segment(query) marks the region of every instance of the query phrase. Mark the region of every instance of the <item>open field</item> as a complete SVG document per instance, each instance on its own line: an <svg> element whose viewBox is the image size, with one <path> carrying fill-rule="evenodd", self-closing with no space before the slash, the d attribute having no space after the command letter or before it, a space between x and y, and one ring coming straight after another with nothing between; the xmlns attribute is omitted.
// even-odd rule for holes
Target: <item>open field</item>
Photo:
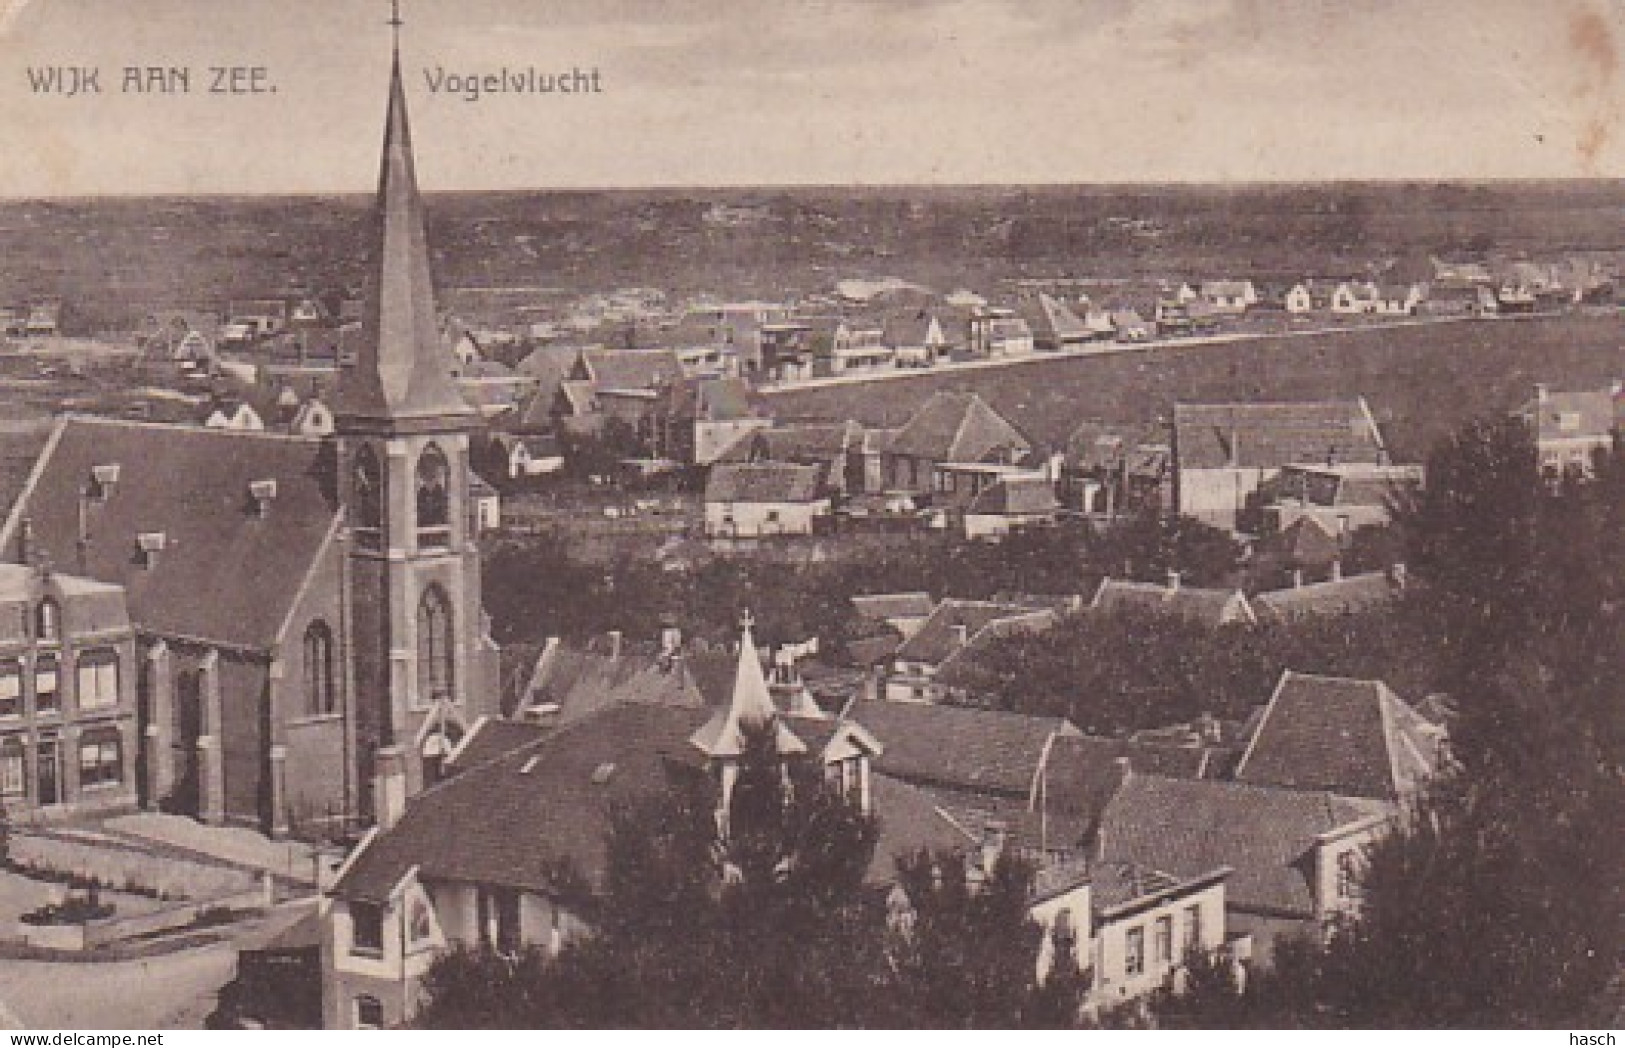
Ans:
<svg viewBox="0 0 1625 1048"><path fill-rule="evenodd" d="M1617 258L1625 248L1625 210L1618 181L1472 184L1354 183L1301 186L1142 186L807 188L430 194L426 205L439 287L523 287L579 293L627 285L654 286L681 294L706 291L730 297L771 296L828 288L837 278L898 276L940 289L1033 277L1207 277L1279 273L1296 277L1354 271L1372 263L1397 262L1415 275L1426 275L1429 254L1492 250L1538 256L1578 253ZM0 302L51 294L66 299L65 325L78 332L127 328L152 308L184 304L223 307L229 298L276 293L297 279L321 287L359 286L364 260L365 197L143 198L0 201Z"/></svg>
<svg viewBox="0 0 1625 1048"><path fill-rule="evenodd" d="M768 402L780 418L849 418L875 425L898 425L933 391L976 391L1038 441L1056 445L1083 419L1135 422L1166 416L1175 400L1291 400L1364 394L1400 458L1420 458L1434 441L1473 415L1510 410L1531 396L1534 382L1547 382L1557 389L1594 387L1625 375L1625 317L1573 316L1465 321L1206 344L1195 343L1083 357L1047 358L1041 355L1002 367L920 373L873 383L768 392Z"/></svg>

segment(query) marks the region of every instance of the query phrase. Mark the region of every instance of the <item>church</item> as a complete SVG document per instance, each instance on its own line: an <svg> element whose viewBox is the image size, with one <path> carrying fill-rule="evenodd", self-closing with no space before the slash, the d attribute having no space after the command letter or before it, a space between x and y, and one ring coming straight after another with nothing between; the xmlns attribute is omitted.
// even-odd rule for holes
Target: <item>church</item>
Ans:
<svg viewBox="0 0 1625 1048"><path fill-rule="evenodd" d="M360 347L339 375L333 435L310 437L74 417L60 419L0 532L4 559L123 588L135 642L116 672L135 686L135 797L140 805L280 835L340 836L372 822L439 777L445 757L480 717L498 713L496 649L483 608L468 444L480 418L459 394L439 332L404 93L397 63L391 80L378 188L369 231L370 263ZM56 751L33 743L18 765L36 787L58 775ZM29 807L41 818L52 816L48 804Z"/></svg>

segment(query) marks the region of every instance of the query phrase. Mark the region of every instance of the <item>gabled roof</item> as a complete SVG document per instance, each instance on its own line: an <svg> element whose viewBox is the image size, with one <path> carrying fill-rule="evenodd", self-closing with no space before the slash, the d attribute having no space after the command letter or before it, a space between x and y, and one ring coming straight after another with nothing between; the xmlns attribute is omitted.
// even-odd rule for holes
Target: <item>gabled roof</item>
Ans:
<svg viewBox="0 0 1625 1048"><path fill-rule="evenodd" d="M779 462L760 462L752 463L718 462L711 467L705 491L705 501L711 503L810 503L816 501L823 472L818 466Z"/></svg>
<svg viewBox="0 0 1625 1048"><path fill-rule="evenodd" d="M1388 604L1398 596L1401 587L1386 571L1358 574L1297 587L1259 593L1250 600L1256 615L1262 621L1283 621L1297 616L1353 613Z"/></svg>
<svg viewBox="0 0 1625 1048"><path fill-rule="evenodd" d="M707 422L732 421L762 417L765 412L749 383L739 378L701 378L687 383L692 399L694 417Z"/></svg>
<svg viewBox="0 0 1625 1048"><path fill-rule="evenodd" d="M923 404L893 438L888 447L889 453L940 462L979 462L992 452L1005 449L1028 450L1031 444L1015 427L996 412L976 394L937 392Z"/></svg>
<svg viewBox="0 0 1625 1048"><path fill-rule="evenodd" d="M1131 611L1172 616L1216 626L1232 622L1251 622L1255 619L1249 603L1240 590L1200 588L1186 585L1172 586L1153 583L1105 578L1097 590L1090 607L1092 611L1109 614Z"/></svg>
<svg viewBox="0 0 1625 1048"><path fill-rule="evenodd" d="M883 621L898 618L928 618L935 608L935 603L929 593L921 592L855 595L850 602L861 617Z"/></svg>
<svg viewBox="0 0 1625 1048"><path fill-rule="evenodd" d="M1386 459L1385 443L1362 398L1313 402L1204 404L1176 403L1174 411L1175 450L1179 469L1255 468L1277 469L1293 463L1338 462L1380 462Z"/></svg>
<svg viewBox="0 0 1625 1048"><path fill-rule="evenodd" d="M606 838L615 808L665 789L673 768L698 768L701 757L688 738L708 715L702 710L641 704L608 707L583 720L539 735L506 752L476 764L413 797L399 822L363 846L331 891L345 899L382 902L414 867L422 879L510 887L545 894L555 889L549 875L557 864L568 859L593 886L600 886L607 867ZM880 824L880 838L868 874L871 883L884 883L894 878L897 859L919 849L961 846L967 842L926 793L903 782L876 775L871 780L872 803ZM789 719L788 730L831 738L844 726Z"/></svg>
<svg viewBox="0 0 1625 1048"><path fill-rule="evenodd" d="M991 620L973 632L969 632L966 643L950 653L937 664L936 681L951 687L973 683L971 671L985 654L989 646L1004 638L1026 633L1031 634L1047 630L1055 625L1063 609L1030 608Z"/></svg>
<svg viewBox="0 0 1625 1048"><path fill-rule="evenodd" d="M1179 779L1135 773L1123 782L1101 815L1096 852L1101 862L1138 862L1180 877L1198 876L1222 865L1235 869L1226 886L1227 906L1300 920L1315 917L1311 855L1316 838L1390 812L1389 805L1334 796L1329 793L1282 789L1235 782Z"/></svg>
<svg viewBox="0 0 1625 1048"><path fill-rule="evenodd" d="M888 314L884 319L882 325L884 343L893 349L924 346L927 342L933 317L930 312L923 310L917 311L899 311Z"/></svg>
<svg viewBox="0 0 1625 1048"><path fill-rule="evenodd" d="M264 651L274 645L307 576L336 526L338 512L331 443L293 436L71 417L60 422L11 514L0 542L12 550L22 518L30 520L33 546L58 568L126 587L132 620L144 631ZM118 479L97 498L84 497L95 466L118 466ZM147 567L137 556L137 536L162 532L166 546ZM248 485L259 480L275 480L276 493L263 517L258 514ZM86 538L82 566L79 542L82 508Z"/></svg>
<svg viewBox="0 0 1625 1048"><path fill-rule="evenodd" d="M684 374L679 356L672 349L622 350L599 348L585 348L580 353L590 379L598 391L646 392L680 381Z"/></svg>
<svg viewBox="0 0 1625 1048"><path fill-rule="evenodd" d="M1042 807L1051 841L1069 847L1092 839L1105 807L1131 772L1185 779L1203 778L1212 753L1205 747L1167 745L1087 735L1057 736L1052 740L1040 785L1035 794L1035 803Z"/></svg>
<svg viewBox="0 0 1625 1048"><path fill-rule="evenodd" d="M557 705L559 722L573 722L609 706L631 702L703 709L709 704L687 667L687 660L633 652L606 654L563 644L551 646L541 655L522 701L523 709Z"/></svg>
<svg viewBox="0 0 1625 1048"><path fill-rule="evenodd" d="M967 509L967 513L997 515L1031 515L1054 514L1060 507L1055 497L1052 483L1047 478L1041 477L1008 477L995 482L977 495Z"/></svg>
<svg viewBox="0 0 1625 1048"><path fill-rule="evenodd" d="M1314 514L1306 513L1293 521L1290 525L1260 542L1260 551L1286 557L1293 565L1323 567L1339 559L1343 554L1341 543Z"/></svg>
<svg viewBox="0 0 1625 1048"><path fill-rule="evenodd" d="M744 434L723 452L718 461L772 461L827 465L841 458L850 447L862 443L863 427L851 421L839 423L800 423L753 430Z"/></svg>
<svg viewBox="0 0 1625 1048"><path fill-rule="evenodd" d="M695 766L702 759L687 739L706 715L706 711L645 704L623 704L608 708L455 775L412 798L398 823L363 848L332 889L340 897L383 903L407 871L417 867L420 877L549 892L555 887L548 876L556 864L570 859L591 883L599 884L606 867L605 839L615 807L666 788L668 762Z"/></svg>
<svg viewBox="0 0 1625 1048"><path fill-rule="evenodd" d="M1380 681L1309 675L1287 670L1282 677L1254 735L1234 774L1238 781L1300 789L1333 791L1345 795L1391 800L1409 796L1436 770L1443 733L1400 700Z"/></svg>
<svg viewBox="0 0 1625 1048"><path fill-rule="evenodd" d="M1034 609L1012 604L950 598L938 603L921 627L898 651L899 659L935 666L939 665L959 651L963 645L959 638L962 633L967 642L988 625L1000 619L1029 617Z"/></svg>
<svg viewBox="0 0 1625 1048"><path fill-rule="evenodd" d="M879 771L908 782L973 792L1028 796L1050 738L1060 733L1073 734L1078 730L1063 718L1043 717L954 706L861 699L852 704L845 716L864 725L886 746L875 765Z"/></svg>

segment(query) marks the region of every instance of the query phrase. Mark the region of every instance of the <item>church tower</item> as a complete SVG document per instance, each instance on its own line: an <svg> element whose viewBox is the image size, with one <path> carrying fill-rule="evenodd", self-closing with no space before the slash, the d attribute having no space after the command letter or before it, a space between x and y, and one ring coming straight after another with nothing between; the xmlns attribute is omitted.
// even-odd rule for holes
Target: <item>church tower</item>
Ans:
<svg viewBox="0 0 1625 1048"><path fill-rule="evenodd" d="M469 433L478 420L451 376L451 354L442 344L430 273L423 209L416 178L397 40L392 66L379 183L371 219L369 268L360 344L354 360L342 362L335 411L339 495L344 506L343 597L351 711L347 744L359 815L391 823L407 796L437 779L446 752L480 715L499 712L494 675L495 652L483 620L479 560L469 492Z"/></svg>

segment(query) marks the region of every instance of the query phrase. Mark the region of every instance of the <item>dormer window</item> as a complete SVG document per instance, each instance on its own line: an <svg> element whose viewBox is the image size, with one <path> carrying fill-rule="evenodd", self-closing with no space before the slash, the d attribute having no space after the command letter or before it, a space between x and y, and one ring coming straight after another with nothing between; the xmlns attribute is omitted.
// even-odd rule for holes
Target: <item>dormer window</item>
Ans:
<svg viewBox="0 0 1625 1048"><path fill-rule="evenodd" d="M54 599L48 597L41 600L35 609L35 633L38 640L46 642L55 642L60 640L60 607Z"/></svg>
<svg viewBox="0 0 1625 1048"><path fill-rule="evenodd" d="M447 458L437 445L429 444L420 455L416 472L416 504L418 545L442 547L450 545L450 470Z"/></svg>

